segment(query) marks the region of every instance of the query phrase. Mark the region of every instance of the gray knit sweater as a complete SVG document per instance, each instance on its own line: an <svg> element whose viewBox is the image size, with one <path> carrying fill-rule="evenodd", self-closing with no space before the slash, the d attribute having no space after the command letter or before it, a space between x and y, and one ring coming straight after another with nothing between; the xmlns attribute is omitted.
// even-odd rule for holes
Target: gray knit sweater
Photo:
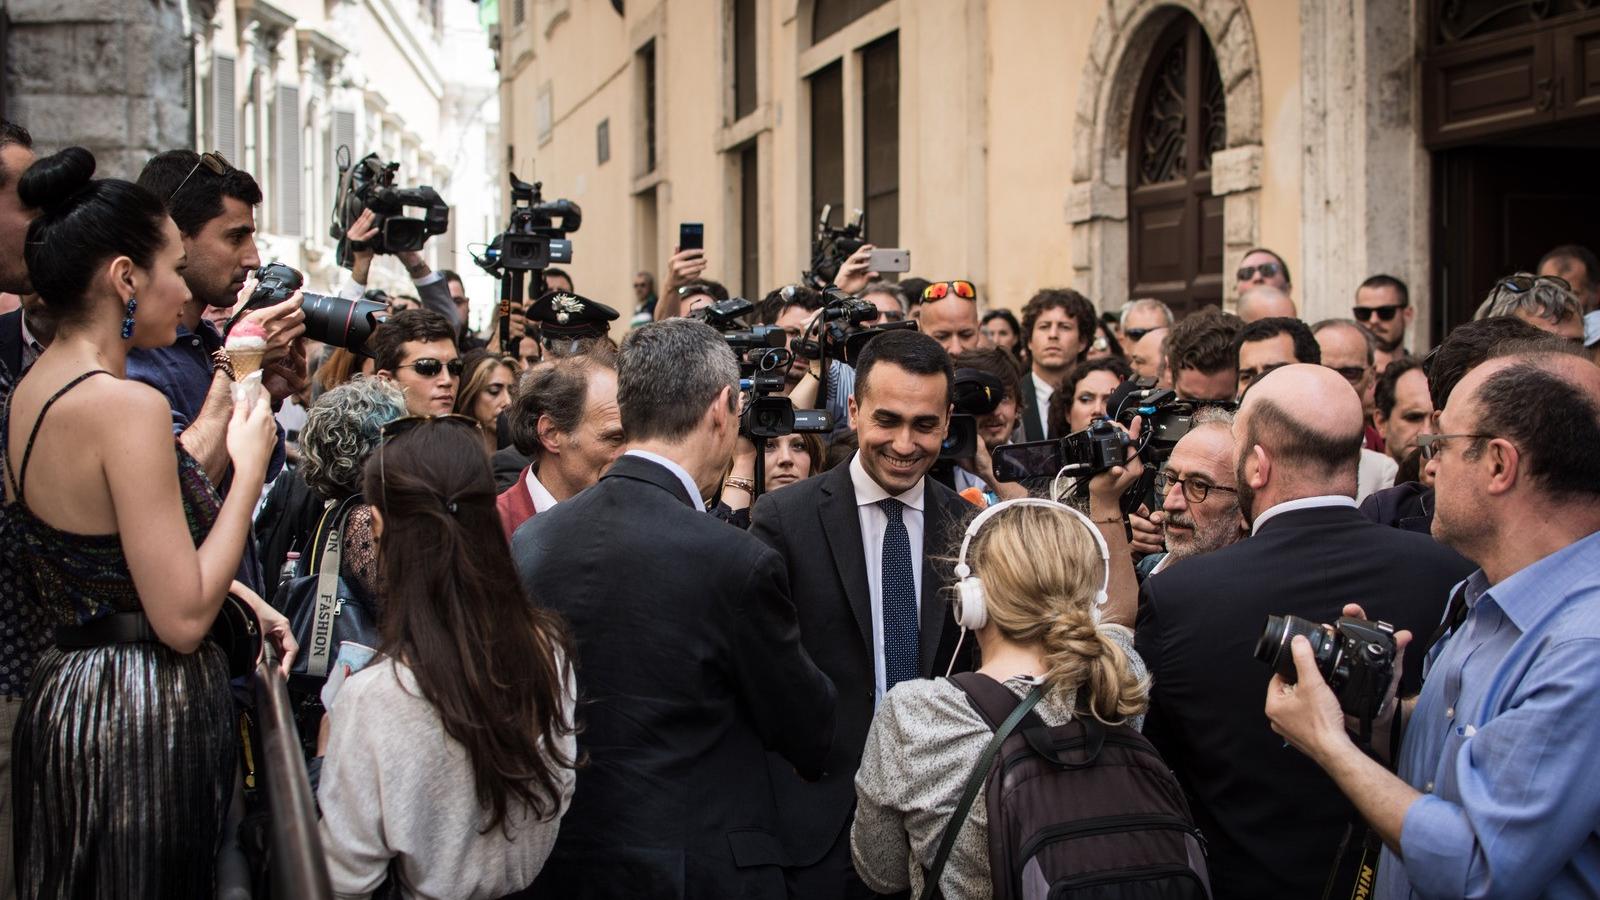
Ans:
<svg viewBox="0 0 1600 900"><path fill-rule="evenodd" d="M435 709L421 696L410 668L391 660L381 660L348 679L333 702L329 745L322 767L318 798L322 810L321 839L335 893L339 898L366 898L392 874L399 880L401 897L431 900L472 900L498 897L529 886L548 856L573 790L572 770L563 770L559 808L555 816L539 821L526 806L512 805L505 826L483 832L487 813L477 800L472 771L464 747L446 735ZM564 717L572 721L575 685L568 669ZM568 733L557 744L564 758L573 759L576 739Z"/></svg>

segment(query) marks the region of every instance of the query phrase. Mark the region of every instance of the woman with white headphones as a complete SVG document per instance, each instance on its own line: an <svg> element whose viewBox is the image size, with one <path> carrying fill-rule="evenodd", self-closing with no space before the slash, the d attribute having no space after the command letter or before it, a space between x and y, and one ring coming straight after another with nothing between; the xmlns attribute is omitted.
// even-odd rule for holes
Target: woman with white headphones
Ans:
<svg viewBox="0 0 1600 900"><path fill-rule="evenodd" d="M1033 498L1005 501L984 511L968 527L957 562L956 619L978 642L982 664L978 670L1023 698L1039 683L1048 688L1033 710L1049 727L1064 724L1075 714L1140 727L1148 698L1148 679L1128 628L1102 621L1112 558L1101 532L1089 518L1062 503ZM967 779L994 733L959 686L946 679L904 681L887 694L873 720L856 780L858 804L851 836L854 866L868 886L882 894L910 889L913 898L921 892L924 868L933 862L941 837ZM985 805L980 796L960 829L940 882L944 897L985 898L991 896ZM1076 709L1080 692L1089 708ZM1124 550L1116 564L1130 566Z"/></svg>

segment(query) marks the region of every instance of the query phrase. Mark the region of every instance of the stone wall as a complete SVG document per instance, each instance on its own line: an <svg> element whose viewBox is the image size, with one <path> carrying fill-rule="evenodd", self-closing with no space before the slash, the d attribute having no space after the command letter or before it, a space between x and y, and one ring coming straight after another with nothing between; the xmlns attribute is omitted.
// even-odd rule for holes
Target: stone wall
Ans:
<svg viewBox="0 0 1600 900"><path fill-rule="evenodd" d="M5 46L5 108L7 117L28 127L44 151L78 143L96 153L99 174L133 178L148 158L159 150L193 145L192 58L182 0L5 0L4 8L10 22Z"/></svg>

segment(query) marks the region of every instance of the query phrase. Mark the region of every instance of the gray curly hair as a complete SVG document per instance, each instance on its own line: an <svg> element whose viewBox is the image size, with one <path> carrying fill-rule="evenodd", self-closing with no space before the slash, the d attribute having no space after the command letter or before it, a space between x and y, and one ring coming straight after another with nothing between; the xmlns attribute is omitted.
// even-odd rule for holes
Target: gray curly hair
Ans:
<svg viewBox="0 0 1600 900"><path fill-rule="evenodd" d="M337 499L358 493L366 460L379 443L383 425L408 414L404 394L388 380L360 376L323 394L310 408L300 436L300 449L303 459L302 474L308 485L323 499Z"/></svg>

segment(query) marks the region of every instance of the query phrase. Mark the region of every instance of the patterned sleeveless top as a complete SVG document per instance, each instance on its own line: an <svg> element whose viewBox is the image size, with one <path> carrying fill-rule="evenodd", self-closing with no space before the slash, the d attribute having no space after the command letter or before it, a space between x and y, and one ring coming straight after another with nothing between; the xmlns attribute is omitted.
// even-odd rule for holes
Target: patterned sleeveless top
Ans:
<svg viewBox="0 0 1600 900"><path fill-rule="evenodd" d="M99 369L76 377L46 401L29 435L19 466L13 466L9 447L11 397L0 411L0 449L12 501L0 507L0 690L10 697L24 694L36 657L51 644L54 626L82 624L115 612L136 611L141 607L118 534L84 535L61 531L40 520L28 507L24 491L29 460L42 422L57 399L92 376L109 373ZM190 533L197 546L211 530L222 500L198 464L178 443L176 453L181 495Z"/></svg>

